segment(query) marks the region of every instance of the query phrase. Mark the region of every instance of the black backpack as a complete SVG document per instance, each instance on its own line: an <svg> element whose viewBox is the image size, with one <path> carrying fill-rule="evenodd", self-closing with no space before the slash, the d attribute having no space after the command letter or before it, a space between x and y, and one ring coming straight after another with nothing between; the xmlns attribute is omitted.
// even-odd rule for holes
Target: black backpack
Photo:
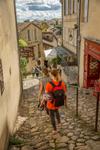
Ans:
<svg viewBox="0 0 100 150"><path fill-rule="evenodd" d="M55 85L53 82L49 82L52 86L53 88L52 93L51 91L53 98L52 103L53 103L55 107L62 106L64 105L65 95L65 93L61 85L62 85L62 81L61 81L57 84L59 85Z"/></svg>

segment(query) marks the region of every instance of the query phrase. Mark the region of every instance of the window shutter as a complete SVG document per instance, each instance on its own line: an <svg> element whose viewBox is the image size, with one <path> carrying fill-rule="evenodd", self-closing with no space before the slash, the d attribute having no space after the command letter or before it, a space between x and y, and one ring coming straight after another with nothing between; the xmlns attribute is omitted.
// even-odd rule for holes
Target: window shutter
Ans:
<svg viewBox="0 0 100 150"><path fill-rule="evenodd" d="M31 41L30 32L30 30L27 31L28 37L28 41Z"/></svg>
<svg viewBox="0 0 100 150"><path fill-rule="evenodd" d="M70 13L73 14L73 5L74 1L72 0L71 0L70 7Z"/></svg>
<svg viewBox="0 0 100 150"><path fill-rule="evenodd" d="M77 13L77 0L74 0L74 13Z"/></svg>
<svg viewBox="0 0 100 150"><path fill-rule="evenodd" d="M89 4L89 0L84 0L84 22L87 22L88 20L88 12Z"/></svg>
<svg viewBox="0 0 100 150"><path fill-rule="evenodd" d="M35 28L34 31L35 41L37 41L37 32Z"/></svg>
<svg viewBox="0 0 100 150"><path fill-rule="evenodd" d="M66 0L64 0L64 16L66 16Z"/></svg>
<svg viewBox="0 0 100 150"><path fill-rule="evenodd" d="M68 15L68 0L64 0L64 14L65 16Z"/></svg>
<svg viewBox="0 0 100 150"><path fill-rule="evenodd" d="M71 14L71 0L68 0L68 13Z"/></svg>

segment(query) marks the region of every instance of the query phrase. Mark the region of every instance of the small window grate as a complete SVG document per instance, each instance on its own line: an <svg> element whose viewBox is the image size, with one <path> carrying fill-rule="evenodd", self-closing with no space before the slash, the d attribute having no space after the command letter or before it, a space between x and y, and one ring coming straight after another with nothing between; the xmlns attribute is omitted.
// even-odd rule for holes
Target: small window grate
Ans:
<svg viewBox="0 0 100 150"><path fill-rule="evenodd" d="M2 96L4 89L4 84L3 73L2 62L0 58L0 91Z"/></svg>

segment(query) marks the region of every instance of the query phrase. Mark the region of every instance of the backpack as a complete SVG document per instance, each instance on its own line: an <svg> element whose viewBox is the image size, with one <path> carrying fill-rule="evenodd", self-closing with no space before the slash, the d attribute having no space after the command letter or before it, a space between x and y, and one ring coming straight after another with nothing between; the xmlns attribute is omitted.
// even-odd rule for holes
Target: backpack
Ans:
<svg viewBox="0 0 100 150"><path fill-rule="evenodd" d="M52 93L51 91L53 98L52 103L53 103L55 107L62 106L64 105L65 95L65 93L61 85L62 85L62 81L60 81L58 85L56 85L52 82L48 82L51 84L53 88Z"/></svg>

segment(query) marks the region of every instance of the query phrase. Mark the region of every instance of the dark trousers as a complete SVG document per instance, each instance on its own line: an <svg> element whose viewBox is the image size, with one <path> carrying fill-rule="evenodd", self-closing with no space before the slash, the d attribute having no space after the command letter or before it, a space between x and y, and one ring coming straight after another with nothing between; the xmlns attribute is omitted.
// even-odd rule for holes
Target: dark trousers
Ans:
<svg viewBox="0 0 100 150"><path fill-rule="evenodd" d="M53 127L54 130L58 129L56 127L56 120L57 118L57 122L60 123L60 115L58 109L54 110L49 110L50 120L51 118L51 123Z"/></svg>
<svg viewBox="0 0 100 150"><path fill-rule="evenodd" d="M49 114L49 109L47 107L47 101L45 101L45 109L48 116Z"/></svg>

